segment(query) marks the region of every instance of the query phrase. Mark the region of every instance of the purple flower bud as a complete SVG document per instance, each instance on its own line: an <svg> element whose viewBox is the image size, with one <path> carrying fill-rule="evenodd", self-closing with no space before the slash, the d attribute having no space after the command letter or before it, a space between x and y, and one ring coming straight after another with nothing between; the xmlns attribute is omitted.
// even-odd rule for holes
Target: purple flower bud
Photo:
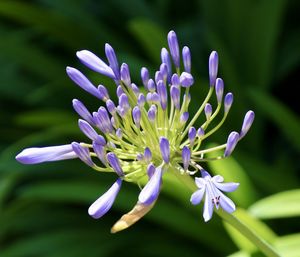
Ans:
<svg viewBox="0 0 300 257"><path fill-rule="evenodd" d="M153 92L154 92L156 88L155 83L153 80L154 79L149 79L147 86L148 91Z"/></svg>
<svg viewBox="0 0 300 257"><path fill-rule="evenodd" d="M137 96L138 96L140 92L139 88L135 85L137 84L132 83L131 85L131 89L132 89L136 97Z"/></svg>
<svg viewBox="0 0 300 257"><path fill-rule="evenodd" d="M153 164L154 163L150 163L147 167L147 172L149 179L154 175L156 168Z"/></svg>
<svg viewBox="0 0 300 257"><path fill-rule="evenodd" d="M113 117L111 117L111 123L113 127L117 129L119 126L118 127L119 123L117 122L118 120Z"/></svg>
<svg viewBox="0 0 300 257"><path fill-rule="evenodd" d="M155 171L151 178L150 178L148 182L142 190L139 195L139 202L141 202L143 204L149 205L154 202L157 198L159 194L162 180L162 168L160 167L158 167Z"/></svg>
<svg viewBox="0 0 300 257"><path fill-rule="evenodd" d="M182 150L182 156L183 166L185 171L188 170L189 164L191 157L191 153L190 149L186 146L184 146Z"/></svg>
<svg viewBox="0 0 300 257"><path fill-rule="evenodd" d="M116 80L120 80L120 76L119 67L118 61L114 50L107 42L105 45L105 53L111 68L113 70L115 77Z"/></svg>
<svg viewBox="0 0 300 257"><path fill-rule="evenodd" d="M228 138L225 151L224 153L224 157L228 157L233 151L235 147L236 146L239 139L239 133L238 133L234 131L232 132L231 132Z"/></svg>
<svg viewBox="0 0 300 257"><path fill-rule="evenodd" d="M170 147L168 139L164 137L160 137L159 143L160 147L161 154L163 159L165 163L169 163L170 159Z"/></svg>
<svg viewBox="0 0 300 257"><path fill-rule="evenodd" d="M151 105L148 111L148 118L150 122L154 122L155 121L157 109L155 105Z"/></svg>
<svg viewBox="0 0 300 257"><path fill-rule="evenodd" d="M159 81L158 82L157 87L157 91L159 95L160 99L160 103L163 110L165 110L167 107L167 99L168 101L167 91L165 83L161 80Z"/></svg>
<svg viewBox="0 0 300 257"><path fill-rule="evenodd" d="M130 107L128 98L126 94L122 94L119 98L119 106L125 111L125 115L130 109Z"/></svg>
<svg viewBox="0 0 300 257"><path fill-rule="evenodd" d="M167 67L167 71L169 79L171 77L172 67L170 56L168 50L166 48L162 48L161 53L161 59L162 63L165 63Z"/></svg>
<svg viewBox="0 0 300 257"><path fill-rule="evenodd" d="M152 93L149 92L146 97L147 99L147 101L149 104L154 103L158 104L160 101L160 97L156 92Z"/></svg>
<svg viewBox="0 0 300 257"><path fill-rule="evenodd" d="M129 71L129 66L125 63L124 62L121 66L121 79L124 83L125 85L130 86L131 82L130 72Z"/></svg>
<svg viewBox="0 0 300 257"><path fill-rule="evenodd" d="M78 70L74 68L70 67L67 67L66 70L67 73L70 78L79 86L87 92L91 94L100 99L102 99L102 96L95 86Z"/></svg>
<svg viewBox="0 0 300 257"><path fill-rule="evenodd" d="M139 107L143 107L145 103L146 100L144 95L141 93L140 93L138 97L138 103Z"/></svg>
<svg viewBox="0 0 300 257"><path fill-rule="evenodd" d="M230 109L233 102L233 95L232 93L228 93L225 95L224 102L224 112L227 113L228 113Z"/></svg>
<svg viewBox="0 0 300 257"><path fill-rule="evenodd" d="M170 31L168 34L168 43L171 55L176 68L179 68L180 66L180 60L179 47L177 37L175 32L174 31Z"/></svg>
<svg viewBox="0 0 300 257"><path fill-rule="evenodd" d="M207 120L209 120L212 114L212 108L211 104L207 103L205 106L204 110L206 117Z"/></svg>
<svg viewBox="0 0 300 257"><path fill-rule="evenodd" d="M106 156L107 159L109 163L114 170L120 177L124 175L123 171L120 164L119 160L116 155L112 152L109 152Z"/></svg>
<svg viewBox="0 0 300 257"><path fill-rule="evenodd" d="M183 124L187 122L185 121L187 121L189 117L189 113L188 112L184 112L180 117L180 123Z"/></svg>
<svg viewBox="0 0 300 257"><path fill-rule="evenodd" d="M83 51L78 51L76 54L77 56L84 65L93 70L100 73L113 79L115 79L115 76L113 70L97 56L91 52L87 50L81 50Z"/></svg>
<svg viewBox="0 0 300 257"><path fill-rule="evenodd" d="M84 105L83 103L76 99L73 99L72 103L73 105L74 110L78 113L78 115L87 121L92 124L94 123L93 120L93 118L91 114Z"/></svg>
<svg viewBox="0 0 300 257"><path fill-rule="evenodd" d="M144 158L143 154L139 153L138 153L136 157L136 158L138 161L142 161Z"/></svg>
<svg viewBox="0 0 300 257"><path fill-rule="evenodd" d="M94 112L93 115L94 121L97 127L104 133L110 133L114 130L113 129L110 118L106 109L102 106L98 109L98 112Z"/></svg>
<svg viewBox="0 0 300 257"><path fill-rule="evenodd" d="M251 111L251 110L247 112L244 118L243 124L242 127L240 134L240 139L246 135L250 128L254 120L255 115L253 111Z"/></svg>
<svg viewBox="0 0 300 257"><path fill-rule="evenodd" d="M196 129L194 127L190 127L189 131L188 132L188 137L191 144L193 144L197 133Z"/></svg>
<svg viewBox="0 0 300 257"><path fill-rule="evenodd" d="M89 149L86 147L81 146L79 143L75 142L74 141L71 145L73 150L76 154L81 160L82 161L86 164L91 167L95 166L91 158Z"/></svg>
<svg viewBox="0 0 300 257"><path fill-rule="evenodd" d="M98 88L99 94L100 92L101 100L106 101L109 99L109 95L107 90L106 87L102 86L104 85L99 85Z"/></svg>
<svg viewBox="0 0 300 257"><path fill-rule="evenodd" d="M185 72L181 72L183 73L180 76L180 83L182 87L191 87L189 86L193 85L194 81L193 76L189 73Z"/></svg>
<svg viewBox="0 0 300 257"><path fill-rule="evenodd" d="M105 147L94 142L93 143L93 148L95 153L101 162L105 165L107 165L106 152Z"/></svg>
<svg viewBox="0 0 300 257"><path fill-rule="evenodd" d="M120 128L119 127L116 131L116 136L121 139L123 135L122 129Z"/></svg>
<svg viewBox="0 0 300 257"><path fill-rule="evenodd" d="M166 64L164 63L163 62L160 66L160 72L162 75L164 81L167 81L168 75L168 69Z"/></svg>
<svg viewBox="0 0 300 257"><path fill-rule="evenodd" d="M180 86L180 80L179 76L175 73L174 75L173 73L171 80L171 84L175 86Z"/></svg>
<svg viewBox="0 0 300 257"><path fill-rule="evenodd" d="M89 123L84 120L79 119L78 122L79 127L82 132L89 138L93 141L94 141L98 144L103 145L107 144L106 143L105 139L94 130Z"/></svg>
<svg viewBox="0 0 300 257"><path fill-rule="evenodd" d="M215 87L217 99L218 103L221 103L223 95L224 89L224 83L222 79L221 78L217 78Z"/></svg>
<svg viewBox="0 0 300 257"><path fill-rule="evenodd" d="M132 111L132 116L135 124L137 128L140 128L141 112L138 106L135 106Z"/></svg>
<svg viewBox="0 0 300 257"><path fill-rule="evenodd" d="M147 89L149 78L149 72L147 68L143 67L141 70L141 76L143 84L145 88L146 89Z"/></svg>
<svg viewBox="0 0 300 257"><path fill-rule="evenodd" d="M180 91L178 87L173 85L172 85L170 89L170 95L174 105L177 110L181 109L180 108Z"/></svg>
<svg viewBox="0 0 300 257"><path fill-rule="evenodd" d="M120 97L123 93L124 95L124 92L121 85L120 84L117 88L116 92L118 97Z"/></svg>
<svg viewBox="0 0 300 257"><path fill-rule="evenodd" d="M209 59L209 72L210 86L214 86L216 81L218 70L218 55L216 51L214 51L210 54Z"/></svg>
<svg viewBox="0 0 300 257"><path fill-rule="evenodd" d="M205 133L203 128L201 126L197 131L197 135L200 139L203 135L204 136Z"/></svg>
<svg viewBox="0 0 300 257"><path fill-rule="evenodd" d="M109 190L100 197L89 207L88 211L89 215L96 219L100 218L101 217L109 211L112 206L119 191L121 187L122 183L122 179L120 178L118 178L116 182L111 186Z"/></svg>
<svg viewBox="0 0 300 257"><path fill-rule="evenodd" d="M16 160L21 163L24 164L34 164L46 162L54 161L77 158L77 156L72 147L70 144L66 144L68 145L53 146L47 147L39 147L27 148L25 149L16 156Z"/></svg>
<svg viewBox="0 0 300 257"><path fill-rule="evenodd" d="M186 46L184 46L182 50L182 54L183 60L184 68L186 72L191 73L191 56L190 49Z"/></svg>
<svg viewBox="0 0 300 257"><path fill-rule="evenodd" d="M152 155L151 151L147 146L144 151L144 158L147 163L149 163L152 159Z"/></svg>
<svg viewBox="0 0 300 257"><path fill-rule="evenodd" d="M109 99L106 101L106 106L110 114L113 115L116 113L116 107L113 101Z"/></svg>
<svg viewBox="0 0 300 257"><path fill-rule="evenodd" d="M161 72L159 71L158 70L155 74L155 80L156 84L161 80L163 80L163 76Z"/></svg>

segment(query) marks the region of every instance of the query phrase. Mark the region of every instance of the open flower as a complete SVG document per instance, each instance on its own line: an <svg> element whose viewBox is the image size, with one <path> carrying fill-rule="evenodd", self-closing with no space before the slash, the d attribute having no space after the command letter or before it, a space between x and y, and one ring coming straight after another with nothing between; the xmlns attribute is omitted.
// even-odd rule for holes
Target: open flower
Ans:
<svg viewBox="0 0 300 257"><path fill-rule="evenodd" d="M224 83L222 79L217 77L219 60L217 52L213 51L209 57L208 67L209 81L208 92L196 113L192 116L189 112L189 105L191 101L190 88L197 82L191 72L191 50L185 45L181 52L175 31L170 31L167 38L169 50L162 48L161 53L161 64L152 79L147 68L143 67L140 72L144 90L142 90L132 81L129 66L125 63L119 65L114 49L108 44L104 45L107 63L94 54L87 50L77 51L77 56L83 64L92 70L112 79L116 85L117 103L111 99L104 85L95 86L84 74L74 67L67 67L66 72L74 83L101 101L103 105L91 113L79 99L72 100L73 108L79 114L78 127L88 138L90 142L73 142L67 145L29 148L24 150L15 157L18 161L25 164L34 164L44 162L75 158L79 159L96 171L114 173L117 177L116 181L89 209L89 214L94 218L98 218L104 215L111 207L121 187L122 181L132 182L142 186L136 205L115 224L112 231L117 232L133 224L143 216L153 207L163 187L164 174L168 172L180 175L188 175L193 176L200 172L203 176L194 180L199 188L192 196L191 200L193 204L199 204L205 194L204 207L204 220L208 220L212 217L213 207L219 208L219 204L227 213L236 210L233 202L222 193L237 189L238 183L223 183L223 178L219 176L212 177L199 165L203 162L225 158L231 155L237 144L248 132L254 120L254 111L248 111L244 119L240 133L231 132L225 143L213 148L203 149L203 142L219 129L227 117L233 102L233 93L224 94ZM205 155L221 149L225 150L222 154L212 158ZM215 90L216 104L214 108L209 102L212 97ZM196 123L201 114L205 121L197 128ZM216 124L215 119L219 115L223 116Z"/></svg>

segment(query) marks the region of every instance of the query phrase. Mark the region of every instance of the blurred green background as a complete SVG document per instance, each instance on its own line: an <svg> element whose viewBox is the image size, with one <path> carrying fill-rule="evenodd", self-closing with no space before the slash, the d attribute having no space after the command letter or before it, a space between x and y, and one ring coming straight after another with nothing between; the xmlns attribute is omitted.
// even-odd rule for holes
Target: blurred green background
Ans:
<svg viewBox="0 0 300 257"><path fill-rule="evenodd" d="M217 50L220 58L219 75L224 79L226 90L234 92L235 102L225 125L213 139L213 143L224 143L230 130L239 130L245 113L249 109L255 110L256 117L253 127L244 140L240 142L232 157L228 160L212 163L209 168L212 172L224 174L226 180L242 182L238 191L230 195L241 209L236 214L286 257L300 257L300 251L300 206L299 173L300 131L298 81L300 69L300 2L296 0L230 0L226 1L208 0L191 1L169 0L164 1L128 0L93 1L89 0L42 0L28 1L0 0L0 7L0 234L0 257L52 257L153 256L227 256L234 253L234 257L260 256L255 247L225 224L216 215L207 225L202 218L202 206L197 208L189 204L189 195L166 185L156 205L151 212L133 227L118 234L110 234L110 228L118 218L135 204L139 190L137 186L125 183L110 213L99 220L94 220L88 216L87 209L92 202L107 189L114 180L114 176L94 172L78 160L74 160L28 166L17 163L13 157L25 147L63 144L84 139L77 126L77 116L71 106L72 98L79 98L92 110L97 109L101 103L74 85L65 75L65 67L69 65L84 70L93 81L106 85L113 96L116 87L104 77L84 69L75 56L76 50L89 49L104 59L104 45L107 41L114 47L120 62L126 62L130 65L133 81L141 84L139 73L141 66L148 66L152 73L160 66L160 48L166 45L166 33L173 28L176 32L181 46L188 45L192 52L192 71L197 81L192 90L192 103L191 110L195 111L204 98L208 88L208 56L212 50Z"/></svg>

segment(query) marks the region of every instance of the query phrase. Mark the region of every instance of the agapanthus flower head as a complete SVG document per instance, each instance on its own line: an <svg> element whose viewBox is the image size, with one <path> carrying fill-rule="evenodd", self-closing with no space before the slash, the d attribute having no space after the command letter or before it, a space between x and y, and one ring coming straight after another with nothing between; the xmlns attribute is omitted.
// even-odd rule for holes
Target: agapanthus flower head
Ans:
<svg viewBox="0 0 300 257"><path fill-rule="evenodd" d="M221 192L232 192L238 187L238 183L223 183L223 178L218 175L212 177L201 165L213 159L217 160L230 156L238 143L248 132L254 120L254 111L249 111L245 116L240 133L234 131L230 133L226 142L216 147L203 149L203 142L219 129L224 122L233 103L233 93L227 93L223 98L224 90L224 84L222 79L217 77L219 61L217 52L213 51L209 58L209 82L208 92L195 115L190 115L189 108L192 97L189 89L198 82L191 73L191 50L186 45L180 52L180 46L175 31L170 31L167 38L169 49L161 48L161 64L156 72L151 75L146 67L141 68L141 79L144 90L140 90L140 85L132 82L129 67L126 63L119 65L114 49L109 44L105 44L105 53L108 63L86 49L76 53L83 64L92 70L110 78L116 83L117 102L112 100L105 85L95 86L85 75L75 68L67 67L67 74L81 88L100 100L101 106L92 113L77 99L73 99L73 107L80 117L78 121L79 128L87 138L87 142L73 142L67 145L27 148L15 157L20 163L31 164L77 158L93 169L100 172L112 172L116 177L116 181L108 190L93 203L89 209L89 214L94 218L99 218L109 211L121 187L122 181L137 183L141 188L137 203L131 211L123 216L112 228L112 232L116 232L126 228L134 223L151 210L163 189L164 174L168 173L175 174L178 178L190 176L195 180L195 184L199 189L191 195L191 204L199 204L204 198L204 209L203 216L205 221L211 219L214 207L223 209L227 212L232 212L236 209L234 203ZM224 152L212 158L209 154L223 149ZM204 121L200 126L195 124L201 114ZM215 117L223 115L219 122L215 122ZM215 90L216 101L210 101L213 96ZM216 102L216 107L211 106L212 102ZM199 103L198 95L195 103Z"/></svg>

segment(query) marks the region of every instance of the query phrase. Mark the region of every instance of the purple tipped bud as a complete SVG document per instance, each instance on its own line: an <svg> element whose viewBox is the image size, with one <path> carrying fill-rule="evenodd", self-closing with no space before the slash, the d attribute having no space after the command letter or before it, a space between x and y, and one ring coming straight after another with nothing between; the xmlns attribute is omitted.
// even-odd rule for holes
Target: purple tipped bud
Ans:
<svg viewBox="0 0 300 257"><path fill-rule="evenodd" d="M77 158L77 156L72 147L69 143L68 145L55 146L45 147L39 147L27 148L17 155L16 158L17 161L23 164L34 164L52 161L56 161L60 160Z"/></svg>
<svg viewBox="0 0 300 257"><path fill-rule="evenodd" d="M160 142L159 142L161 154L163 159L165 163L169 163L170 159L170 148L169 141L168 139L164 137L160 137Z"/></svg>
<svg viewBox="0 0 300 257"><path fill-rule="evenodd" d="M171 84L175 86L179 86L180 84L180 80L179 76L175 73L174 75L173 73L171 80Z"/></svg>
<svg viewBox="0 0 300 257"><path fill-rule="evenodd" d="M154 163L150 163L147 167L147 172L149 179L154 175L156 168L153 164Z"/></svg>
<svg viewBox="0 0 300 257"><path fill-rule="evenodd" d="M85 120L92 124L94 124L92 115L91 114L84 105L83 103L76 99L73 99L72 103L73 105L74 110L78 113L79 117L80 116Z"/></svg>
<svg viewBox="0 0 300 257"><path fill-rule="evenodd" d="M185 72L181 72L183 73L180 76L180 83L182 87L191 87L189 86L193 85L194 81L193 76L189 73Z"/></svg>
<svg viewBox="0 0 300 257"><path fill-rule="evenodd" d="M189 117L189 113L188 112L184 112L180 117L180 123L182 124L186 123Z"/></svg>
<svg viewBox="0 0 300 257"><path fill-rule="evenodd" d="M148 91L153 92L154 92L156 88L155 83L153 80L154 79L149 79L147 86Z"/></svg>
<svg viewBox="0 0 300 257"><path fill-rule="evenodd" d="M243 124L242 127L240 134L240 139L246 135L250 128L254 120L255 114L254 112L250 110L250 111L247 112L244 118Z"/></svg>
<svg viewBox="0 0 300 257"><path fill-rule="evenodd" d="M100 160L104 165L107 165L106 152L105 147L94 142L93 143L93 148L95 153Z"/></svg>
<svg viewBox="0 0 300 257"><path fill-rule="evenodd" d="M170 31L168 34L168 43L171 55L176 68L179 68L180 66L180 61L179 46L176 34L174 31Z"/></svg>
<svg viewBox="0 0 300 257"><path fill-rule="evenodd" d="M154 122L155 121L157 109L155 105L151 105L151 106L148 111L148 118L150 122Z"/></svg>
<svg viewBox="0 0 300 257"><path fill-rule="evenodd" d="M116 107L113 101L109 99L106 101L106 106L110 114L113 115L116 113Z"/></svg>
<svg viewBox="0 0 300 257"><path fill-rule="evenodd" d="M124 92L121 85L120 84L117 88L116 92L118 97L120 97L123 93L124 95Z"/></svg>
<svg viewBox="0 0 300 257"><path fill-rule="evenodd" d="M196 129L194 127L190 127L189 131L188 132L188 137L191 144L193 144L197 133Z"/></svg>
<svg viewBox="0 0 300 257"><path fill-rule="evenodd" d="M141 112L138 106L135 106L132 111L132 116L135 124L137 128L140 128Z"/></svg>
<svg viewBox="0 0 300 257"><path fill-rule="evenodd" d="M122 128L118 128L116 131L116 136L121 139L123 135L123 133L121 129Z"/></svg>
<svg viewBox="0 0 300 257"><path fill-rule="evenodd" d="M164 63L163 62L160 66L160 72L162 75L164 81L166 81L168 76L168 69L166 64Z"/></svg>
<svg viewBox="0 0 300 257"><path fill-rule="evenodd" d="M197 131L197 135L200 139L203 135L204 136L205 133L203 128L201 126Z"/></svg>
<svg viewBox="0 0 300 257"><path fill-rule="evenodd" d="M156 84L161 80L163 80L163 76L161 72L159 71L158 70L155 74L155 80Z"/></svg>
<svg viewBox="0 0 300 257"><path fill-rule="evenodd" d="M173 85L172 85L170 89L170 95L174 105L177 110L181 109L180 108L180 91L178 87Z"/></svg>
<svg viewBox="0 0 300 257"><path fill-rule="evenodd" d="M160 103L163 110L165 110L167 107L167 103L168 99L166 86L164 82L161 79L159 82L158 80L157 87L157 91L159 95L160 99Z"/></svg>
<svg viewBox="0 0 300 257"><path fill-rule="evenodd" d="M94 121L97 127L104 133L111 133L113 130L112 124L107 111L102 105L98 110L98 112L94 112L93 115Z"/></svg>
<svg viewBox="0 0 300 257"><path fill-rule="evenodd" d="M232 93L228 93L225 95L224 102L224 112L227 113L228 113L230 109L233 102L233 95Z"/></svg>
<svg viewBox="0 0 300 257"><path fill-rule="evenodd" d="M101 85L99 85L98 88L99 94L100 92L101 100L106 101L109 99L109 95L107 90L105 86Z"/></svg>
<svg viewBox="0 0 300 257"><path fill-rule="evenodd" d="M160 101L160 96L155 92L153 93L148 93L146 97L147 98L147 102L151 104L152 103L156 103L157 105Z"/></svg>
<svg viewBox="0 0 300 257"><path fill-rule="evenodd" d="M118 180L111 186L109 190L100 197L89 207L88 211L89 215L96 219L100 218L101 217L109 211L113 204L118 193L120 189L122 184L122 181L119 177Z"/></svg>
<svg viewBox="0 0 300 257"><path fill-rule="evenodd" d="M118 119L116 119L113 117L111 117L111 123L113 127L117 129L119 126Z"/></svg>
<svg viewBox="0 0 300 257"><path fill-rule="evenodd" d="M79 143L75 142L74 141L71 145L73 150L80 159L89 166L91 167L95 166L91 158L89 149L86 147L81 146Z"/></svg>
<svg viewBox="0 0 300 257"><path fill-rule="evenodd" d="M163 64L164 62L167 66L167 70L168 76L170 78L171 76L172 68L170 56L168 50L166 48L162 48L161 53L161 60Z"/></svg>
<svg viewBox="0 0 300 257"><path fill-rule="evenodd" d="M224 89L224 83L222 79L221 78L217 78L215 87L217 99L218 103L221 103L223 95Z"/></svg>
<svg viewBox="0 0 300 257"><path fill-rule="evenodd" d="M105 45L105 53L111 68L113 70L115 77L116 80L120 80L120 76L119 67L118 61L114 50L107 42Z"/></svg>
<svg viewBox="0 0 300 257"><path fill-rule="evenodd" d="M236 146L239 139L239 133L232 131L234 132L231 132L228 138L225 151L224 153L224 157L228 157L233 151L235 147Z"/></svg>
<svg viewBox="0 0 300 257"><path fill-rule="evenodd" d="M147 68L143 67L141 70L141 76L143 84L145 88L146 89L147 89L149 78L149 72Z"/></svg>
<svg viewBox="0 0 300 257"><path fill-rule="evenodd" d="M125 85L130 86L131 82L130 72L129 71L129 66L125 63L124 62L121 66L121 79L124 83Z"/></svg>
<svg viewBox="0 0 300 257"><path fill-rule="evenodd" d="M138 100L138 105L141 107L143 107L145 103L146 100L144 95L141 93L140 95L139 93Z"/></svg>
<svg viewBox="0 0 300 257"><path fill-rule="evenodd" d="M95 86L78 70L74 68L70 67L67 67L66 70L68 75L76 84L87 92L91 94L100 99L102 99L102 96Z"/></svg>
<svg viewBox="0 0 300 257"><path fill-rule="evenodd" d="M119 98L119 106L125 111L125 115L127 112L130 108L129 102L128 98L126 94L122 94Z"/></svg>
<svg viewBox="0 0 300 257"><path fill-rule="evenodd" d="M123 171L120 164L119 160L116 155L112 152L109 152L106 156L107 159L109 163L114 170L120 177L124 175Z"/></svg>
<svg viewBox="0 0 300 257"><path fill-rule="evenodd" d="M107 144L106 143L105 139L94 130L89 123L84 120L79 119L78 124L81 131L89 138L93 141L94 141L98 144L103 145Z"/></svg>
<svg viewBox="0 0 300 257"><path fill-rule="evenodd" d="M191 56L190 49L186 46L184 46L182 50L183 62L185 71L189 73L191 73Z"/></svg>
<svg viewBox="0 0 300 257"><path fill-rule="evenodd" d="M206 117L207 120L209 120L212 114L212 108L211 104L207 103L205 106L204 110Z"/></svg>
<svg viewBox="0 0 300 257"><path fill-rule="evenodd" d="M112 69L98 57L94 54L92 52L85 50L81 50L83 51L78 51L76 54L77 56L84 65L93 70L100 73L113 79L115 79L115 75Z"/></svg>
<svg viewBox="0 0 300 257"><path fill-rule="evenodd" d="M136 96L138 96L140 92L139 88L135 85L137 84L132 83L131 86L131 88Z"/></svg>
<svg viewBox="0 0 300 257"><path fill-rule="evenodd" d="M158 168L157 168L152 176L149 180L148 182L142 190L139 195L139 202L141 202L143 204L149 205L154 202L157 198L159 194L162 180L162 168L160 167Z"/></svg>
<svg viewBox="0 0 300 257"><path fill-rule="evenodd" d="M214 51L210 54L209 59L209 72L210 86L214 86L216 81L218 70L218 55L216 51Z"/></svg>
<svg viewBox="0 0 300 257"><path fill-rule="evenodd" d="M189 164L191 157L191 153L190 149L186 146L184 146L182 150L182 156L183 166L185 171L188 170Z"/></svg>
<svg viewBox="0 0 300 257"><path fill-rule="evenodd" d="M144 158L143 154L139 153L138 153L136 157L136 158L138 161L142 161Z"/></svg>
<svg viewBox="0 0 300 257"><path fill-rule="evenodd" d="M149 163L152 159L152 155L151 151L147 146L144 151L144 158L147 163Z"/></svg>

